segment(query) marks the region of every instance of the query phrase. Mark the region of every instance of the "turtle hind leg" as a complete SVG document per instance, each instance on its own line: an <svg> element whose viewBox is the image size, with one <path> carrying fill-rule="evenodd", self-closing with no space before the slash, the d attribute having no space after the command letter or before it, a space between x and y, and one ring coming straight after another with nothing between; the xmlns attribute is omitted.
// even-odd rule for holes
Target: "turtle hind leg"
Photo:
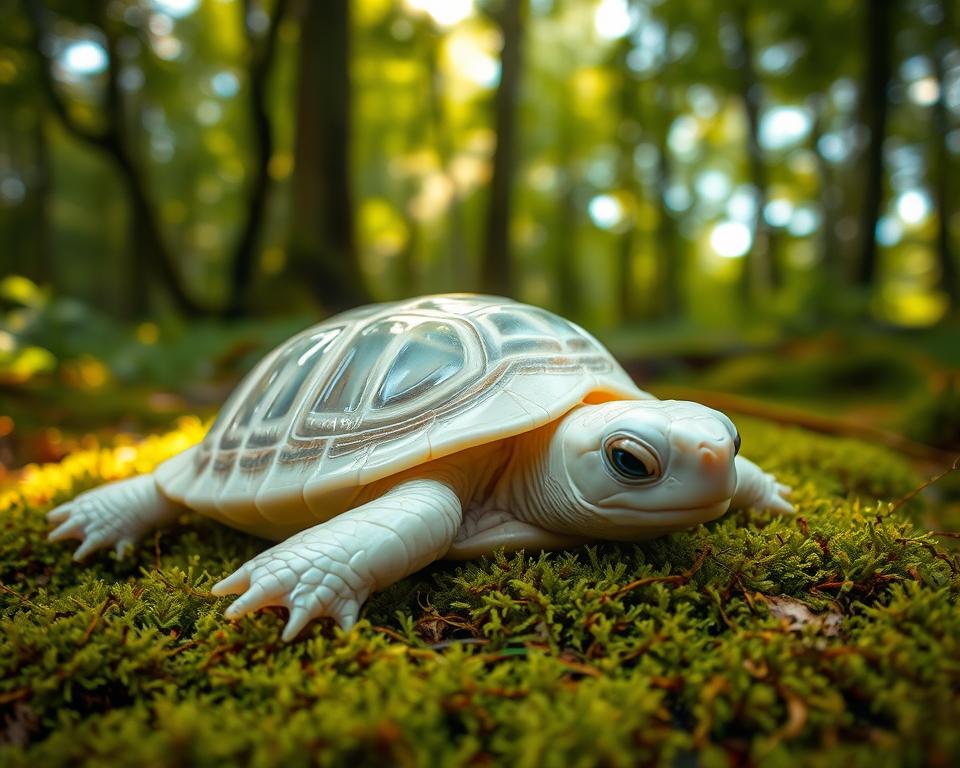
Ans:
<svg viewBox="0 0 960 768"><path fill-rule="evenodd" d="M133 544L146 532L173 523L181 508L161 494L152 473L105 485L82 494L48 513L48 521L57 526L48 536L48 540L56 542L68 539L78 539L82 542L74 554L74 560L81 560L93 551L112 545L119 557L126 547Z"/></svg>

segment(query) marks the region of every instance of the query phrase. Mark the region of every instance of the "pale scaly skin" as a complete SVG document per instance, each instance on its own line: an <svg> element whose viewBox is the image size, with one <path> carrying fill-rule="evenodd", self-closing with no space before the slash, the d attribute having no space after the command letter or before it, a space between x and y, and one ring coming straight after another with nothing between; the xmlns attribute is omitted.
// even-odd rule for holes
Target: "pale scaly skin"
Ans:
<svg viewBox="0 0 960 768"><path fill-rule="evenodd" d="M723 414L696 404L668 401L625 401L578 407L553 424L480 449L462 452L359 489L349 510L332 510L330 519L298 533L257 556L212 588L215 594L241 594L225 613L229 619L266 606L285 606L291 615L282 637L290 641L315 617L332 616L346 629L354 624L365 598L442 557L473 558L498 549L553 549L599 540L637 541L713 520L733 506L791 512L788 488L736 453L740 442L733 424ZM75 555L78 560L100 546L116 545L118 552L148 530L174 521L179 509L160 493L151 474L95 489L50 513L51 522L60 523L50 539L79 538L83 542ZM609 462L610 440L624 436L654 452L658 474L641 482L625 481Z"/></svg>

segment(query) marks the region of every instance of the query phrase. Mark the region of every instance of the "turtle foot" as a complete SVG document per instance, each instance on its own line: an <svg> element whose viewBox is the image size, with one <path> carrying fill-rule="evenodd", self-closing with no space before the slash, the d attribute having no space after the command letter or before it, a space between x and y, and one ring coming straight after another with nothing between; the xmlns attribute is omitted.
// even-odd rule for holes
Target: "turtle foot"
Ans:
<svg viewBox="0 0 960 768"><path fill-rule="evenodd" d="M48 541L57 542L69 539L78 539L81 543L73 555L74 560L79 561L98 549L113 546L118 558L145 533L173 520L178 512L176 506L160 494L152 475L144 475L109 484L85 493L47 513L48 521L57 526L48 536Z"/></svg>
<svg viewBox="0 0 960 768"><path fill-rule="evenodd" d="M372 589L370 581L351 567L349 554L318 527L303 532L267 550L246 563L211 589L214 595L240 594L238 598L225 610L224 617L233 619L268 606L286 606L290 615L282 635L284 641L292 641L314 618L331 617L346 631L355 624L362 604Z"/></svg>

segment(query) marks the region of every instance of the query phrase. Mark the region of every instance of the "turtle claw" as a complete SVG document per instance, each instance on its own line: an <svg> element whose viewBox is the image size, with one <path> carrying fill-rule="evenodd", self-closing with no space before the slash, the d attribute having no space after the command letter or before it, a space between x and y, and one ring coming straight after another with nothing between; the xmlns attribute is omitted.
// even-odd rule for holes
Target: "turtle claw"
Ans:
<svg viewBox="0 0 960 768"><path fill-rule="evenodd" d="M211 593L216 596L223 596L233 594L241 594L246 590L250 582L250 577L245 567L241 567L233 573L216 583L211 589Z"/></svg>
<svg viewBox="0 0 960 768"><path fill-rule="evenodd" d="M788 501L780 496L777 496L769 501L767 508L770 510L784 514L795 514L796 510Z"/></svg>
<svg viewBox="0 0 960 768"><path fill-rule="evenodd" d="M125 537L117 540L114 546L114 552L117 559L123 559L128 549L133 547L135 543L133 539Z"/></svg>
<svg viewBox="0 0 960 768"><path fill-rule="evenodd" d="M232 603L224 612L225 618L232 619L240 618L244 615L266 607L279 604L275 596L268 592L260 583L253 585Z"/></svg>
<svg viewBox="0 0 960 768"><path fill-rule="evenodd" d="M86 521L79 517L73 517L69 518L64 517L59 521L52 521L61 523L55 529L48 534L48 541L53 542L58 542L70 539L83 539Z"/></svg>
<svg viewBox="0 0 960 768"><path fill-rule="evenodd" d="M290 610L290 615L281 637L284 642L290 642L295 639L311 620L310 612L305 607L295 607Z"/></svg>
<svg viewBox="0 0 960 768"><path fill-rule="evenodd" d="M57 507L49 511L46 515L47 521L51 524L60 524L67 520L70 515L72 504L68 502Z"/></svg>
<svg viewBox="0 0 960 768"><path fill-rule="evenodd" d="M75 551L73 555L73 560L78 562L84 559L95 551L105 547L109 546L110 542L102 535L88 535L82 542Z"/></svg>
<svg viewBox="0 0 960 768"><path fill-rule="evenodd" d="M777 482L773 475L767 475L769 488L764 503L766 509L783 514L793 514L797 511L787 499L792 492L792 488L784 484Z"/></svg>

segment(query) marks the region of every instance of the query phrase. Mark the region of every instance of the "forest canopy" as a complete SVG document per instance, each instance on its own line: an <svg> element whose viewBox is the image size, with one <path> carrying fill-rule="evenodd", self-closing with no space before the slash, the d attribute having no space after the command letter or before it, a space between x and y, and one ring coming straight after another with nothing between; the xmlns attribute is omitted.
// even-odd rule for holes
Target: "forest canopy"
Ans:
<svg viewBox="0 0 960 768"><path fill-rule="evenodd" d="M831 0L826 3L645 0L335 0L327 2L194 0L2 0L0 12L0 226L3 268L123 318L160 313L230 316L318 307L331 311L366 300L445 290L489 290L539 303L602 327L669 317L715 327L757 314L813 325L852 315L910 327L939 323L957 306L956 242L960 232L954 179L960 159L960 23L947 0Z"/></svg>

